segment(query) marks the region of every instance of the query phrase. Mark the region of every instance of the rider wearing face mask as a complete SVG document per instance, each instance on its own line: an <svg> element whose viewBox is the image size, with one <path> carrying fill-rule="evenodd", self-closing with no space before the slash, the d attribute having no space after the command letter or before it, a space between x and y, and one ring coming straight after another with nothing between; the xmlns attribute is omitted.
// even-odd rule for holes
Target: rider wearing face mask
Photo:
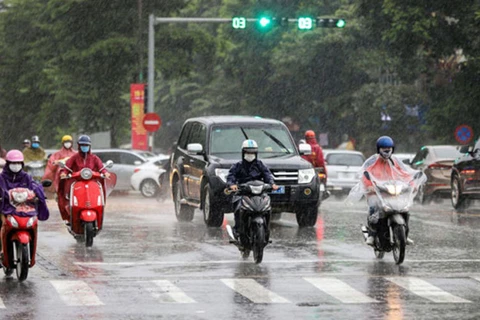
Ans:
<svg viewBox="0 0 480 320"><path fill-rule="evenodd" d="M377 154L367 159L363 166L369 173L378 179L382 180L395 179L402 179L411 177L411 175L404 166L403 163L394 157L392 157L395 147L394 141L388 136L381 136L376 141ZM375 205L376 197L372 182L362 175L363 185L368 193L367 196L367 200L369 204L369 214L367 221L371 229L375 230L375 224L379 221L375 211L376 207ZM369 246L374 244L374 233L368 235L366 242ZM407 238L407 244L414 244L411 239Z"/></svg>
<svg viewBox="0 0 480 320"><path fill-rule="evenodd" d="M5 216L15 212L15 208L10 204L8 194L5 192L14 188L27 188L33 191L38 199L38 204L37 211L39 220L47 220L49 216L49 212L46 204L45 197L42 186L35 181L33 179L29 174L23 171L24 161L24 157L21 151L17 150L10 150L6 156L6 164L0 176L0 187L3 192L2 197L4 199L0 214L2 222L4 222Z"/></svg>
<svg viewBox="0 0 480 320"><path fill-rule="evenodd" d="M40 146L40 142L39 137L35 135L35 136L32 137L31 142L31 146L23 150L24 159L25 163L27 163L33 161L41 161L46 159L46 155L44 149Z"/></svg>
<svg viewBox="0 0 480 320"><path fill-rule="evenodd" d="M242 144L242 160L232 165L227 176L227 186L233 191L238 191L238 184L242 184L254 180L260 180L272 185L273 190L277 190L278 186L274 182L274 178L270 171L261 160L258 159L258 144L253 140L249 139L244 141ZM239 197L233 197L234 216L235 220L235 226L233 229L235 234L237 234L237 229L239 217L238 211L241 198Z"/></svg>
<svg viewBox="0 0 480 320"><path fill-rule="evenodd" d="M106 169L102 169L104 166L100 158L94 154L91 153L91 140L89 136L85 135L81 135L77 141L78 148L78 152L69 158L66 163L66 167L70 168L74 172L79 171L84 168L89 168L93 171L98 172L105 174L106 179L110 177L110 173ZM65 178L69 171L66 169L60 169L60 178Z"/></svg>
<svg viewBox="0 0 480 320"><path fill-rule="evenodd" d="M77 152L72 148L73 142L72 144L73 138L69 135L64 135L61 140L62 146L60 150L54 153L49 157L47 165L44 176L43 175L42 181L47 179L53 181L52 189L48 190L52 192L56 192L58 188L59 176L59 169L58 165L59 161L65 161Z"/></svg>

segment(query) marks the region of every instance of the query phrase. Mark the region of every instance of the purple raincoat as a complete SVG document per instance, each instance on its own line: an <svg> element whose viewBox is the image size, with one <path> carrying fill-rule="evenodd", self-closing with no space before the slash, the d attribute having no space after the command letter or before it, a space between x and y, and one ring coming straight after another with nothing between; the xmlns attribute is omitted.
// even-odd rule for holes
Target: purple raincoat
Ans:
<svg viewBox="0 0 480 320"><path fill-rule="evenodd" d="M3 200L2 209L2 213L6 215L15 213L15 207L10 203L7 191L14 188L25 188L33 190L39 200L37 207L37 215L39 220L47 220L49 217L49 210L48 210L42 186L35 181L31 176L22 170L17 173L13 173L7 164L3 169L3 170L0 176L0 187ZM21 216L32 216L34 212L27 213L23 212L17 212L16 215Z"/></svg>

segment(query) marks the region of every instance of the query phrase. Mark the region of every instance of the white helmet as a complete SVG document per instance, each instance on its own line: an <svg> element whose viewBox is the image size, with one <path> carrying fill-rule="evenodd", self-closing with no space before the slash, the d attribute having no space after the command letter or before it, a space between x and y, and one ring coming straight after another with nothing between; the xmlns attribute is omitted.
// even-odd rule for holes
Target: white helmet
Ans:
<svg viewBox="0 0 480 320"><path fill-rule="evenodd" d="M253 140L251 139L247 139L249 140L245 140L242 144L242 152L255 153L259 152L258 151L258 147L257 143Z"/></svg>

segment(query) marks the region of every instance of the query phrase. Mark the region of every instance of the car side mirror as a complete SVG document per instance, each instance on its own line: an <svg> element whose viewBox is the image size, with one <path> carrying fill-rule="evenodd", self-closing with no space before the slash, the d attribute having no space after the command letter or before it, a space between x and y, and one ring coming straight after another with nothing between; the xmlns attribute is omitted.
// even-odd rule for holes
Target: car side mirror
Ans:
<svg viewBox="0 0 480 320"><path fill-rule="evenodd" d="M188 154L193 155L199 155L203 153L203 148L201 144L197 143L190 143L192 144L188 144L187 147Z"/></svg>
<svg viewBox="0 0 480 320"><path fill-rule="evenodd" d="M105 165L105 168L111 168L113 166L114 162L112 160L108 160Z"/></svg>
<svg viewBox="0 0 480 320"><path fill-rule="evenodd" d="M137 166L142 164L142 161L138 160L135 160L134 162L135 163L133 164Z"/></svg>
<svg viewBox="0 0 480 320"><path fill-rule="evenodd" d="M299 151L300 155L309 155L313 152L312 151L311 145L305 143L301 143L300 145L299 143Z"/></svg>
<svg viewBox="0 0 480 320"><path fill-rule="evenodd" d="M46 180L42 180L41 183L43 187L50 187L52 185L52 181L47 179Z"/></svg>

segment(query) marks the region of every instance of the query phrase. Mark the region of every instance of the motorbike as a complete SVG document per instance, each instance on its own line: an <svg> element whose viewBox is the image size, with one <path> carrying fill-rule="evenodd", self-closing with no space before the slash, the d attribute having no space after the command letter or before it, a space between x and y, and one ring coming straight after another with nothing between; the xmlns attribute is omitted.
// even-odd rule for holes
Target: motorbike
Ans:
<svg viewBox="0 0 480 320"><path fill-rule="evenodd" d="M1 239L3 251L2 264L3 270L6 276L10 276L15 269L18 280L21 281L27 280L29 269L35 265L35 261L37 242L37 229L38 227L37 208L38 199L33 191L26 188L15 188L8 191L8 196L11 204L16 208L16 212L27 213L28 216L16 214L11 214L7 215L4 223L4 232ZM51 180L43 180L42 185L46 187L51 185Z"/></svg>
<svg viewBox="0 0 480 320"><path fill-rule="evenodd" d="M254 262L258 264L262 262L263 258L263 252L266 245L270 243L269 236L270 233L269 226L271 211L270 197L267 193L272 191L272 186L261 181L252 181L244 184L240 184L236 192L226 189L224 192L228 194L233 193L237 196L241 197L239 213L238 239L234 236L233 231L230 225L225 226L231 239L230 242L236 245L239 249L244 259L248 258L252 250Z"/></svg>
<svg viewBox="0 0 480 320"><path fill-rule="evenodd" d="M325 168L323 167L316 167L315 170L319 177L320 183L320 198L322 201L328 199L330 195L330 192L327 190L326 185L327 185L326 180L327 180L327 176L325 172Z"/></svg>
<svg viewBox="0 0 480 320"><path fill-rule="evenodd" d="M103 228L104 210L106 199L116 185L116 175L110 172L110 178L106 179L104 175L98 172L95 172L88 168L84 168L78 172L74 172L61 161L58 165L66 169L70 172L65 179L61 179L58 188L58 206L61 213L62 217L68 217L67 224L68 231L78 240L84 240L86 248L93 246L93 238L97 236ZM113 162L110 159L100 171L113 166Z"/></svg>
<svg viewBox="0 0 480 320"><path fill-rule="evenodd" d="M361 228L365 241L371 231L375 234L375 239L373 247L375 256L381 260L384 256L385 252L393 251L393 256L396 264L400 264L404 261L406 248L406 242L409 232L408 224L409 216L409 209L418 190L421 178L423 174L419 171L414 175L413 179L409 181L395 180L377 180L365 170L364 177L372 182L377 199L375 202L375 210L374 214L369 216L375 229L370 226L362 225Z"/></svg>
<svg viewBox="0 0 480 320"><path fill-rule="evenodd" d="M34 161L30 161L26 163L25 164L25 171L29 173L35 181L40 182L45 172L46 162L43 160L36 160Z"/></svg>

